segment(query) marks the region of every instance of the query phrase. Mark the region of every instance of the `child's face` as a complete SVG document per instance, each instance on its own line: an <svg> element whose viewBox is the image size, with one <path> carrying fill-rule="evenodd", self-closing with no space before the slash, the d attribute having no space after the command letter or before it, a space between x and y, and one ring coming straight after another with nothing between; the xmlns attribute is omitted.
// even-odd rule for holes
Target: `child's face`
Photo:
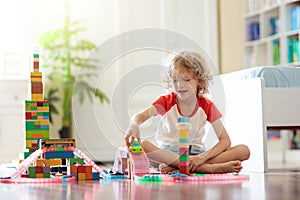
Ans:
<svg viewBox="0 0 300 200"><path fill-rule="evenodd" d="M191 97L195 97L197 93L198 80L193 77L193 75L186 70L179 66L175 66L177 65L175 64L174 70L171 77L172 79L173 86L176 92L178 97L183 100L185 100Z"/></svg>

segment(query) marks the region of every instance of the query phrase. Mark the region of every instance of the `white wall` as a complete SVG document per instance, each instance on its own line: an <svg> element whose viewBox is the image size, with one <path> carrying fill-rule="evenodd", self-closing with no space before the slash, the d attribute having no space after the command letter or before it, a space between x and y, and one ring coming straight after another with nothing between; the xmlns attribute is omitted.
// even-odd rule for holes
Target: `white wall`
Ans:
<svg viewBox="0 0 300 200"><path fill-rule="evenodd" d="M220 43L219 47L220 53L219 59L220 63L221 73L225 73L240 70L245 68L244 61L244 35L243 12L243 1L239 0L228 0L224 1L220 0L219 3L219 33Z"/></svg>
<svg viewBox="0 0 300 200"><path fill-rule="evenodd" d="M100 46L118 34L142 28L157 28L168 29L188 37L203 48L211 58L213 63L219 63L218 44L217 0L192 0L188 1L180 0L105 0L71 0L71 19L84 19L84 25L87 31L81 37L91 40ZM100 74L101 78L95 82L108 96L112 103L103 105L86 102L81 107L74 101L76 108L74 113L76 131L75 135L78 139L79 147L95 159L103 161L113 159L115 148L120 145L123 145L123 129L128 123L128 118L135 112L144 107L165 90L161 86L156 84L150 84L137 88L133 91L127 91L132 89L129 82L124 81L123 90L127 95L130 94L129 99L122 99L123 92L118 93L118 99L113 99L114 91L124 76L128 75L134 70L146 64L160 65L163 58L167 55L166 52L152 49L132 52L122 56L112 62L109 66L102 66L105 73ZM37 44L37 37L42 33L50 28L55 27L59 21L61 13L63 9L63 1L59 0L50 0L46 1L34 0L27 0L24 9L24 47L30 52L32 47ZM156 72L145 74L145 78L156 77ZM118 113L114 113L114 106L119 106L122 110ZM116 50L123 47L121 42L116 46ZM150 128L150 132L154 130L151 124L144 126ZM58 127L53 126L51 131L56 131ZM90 116L89 109L93 112L94 116ZM108 49L99 49L104 53ZM145 38L146 42L150 38Z"/></svg>
<svg viewBox="0 0 300 200"><path fill-rule="evenodd" d="M111 160L115 154L116 147L124 145L123 138L131 116L136 112L148 105L160 94L164 93L164 88L157 83L161 83L161 78L158 71L150 72L139 74L138 70L144 65L159 66L167 53L157 50L150 49L145 50L134 51L120 57L108 67L100 81L99 86L102 87L111 100L111 105L100 105L94 104L91 110L87 111L85 106L78 107L78 113L75 119L77 126L77 136L81 142L81 148L87 152L91 157L102 161ZM114 33L111 37L124 32L142 28L157 27L172 30L194 40L198 45L202 46L216 64L218 60L216 4L214 1L187 1L134 1L120 1L116 9L118 14L118 18L112 18L112 23L114 23ZM153 139L158 118L153 119L142 127L141 133L144 138ZM78 122L90 122L90 126L85 126ZM155 84L149 84L149 75ZM130 76L135 80L124 80ZM145 35L145 40L150 40L151 38ZM94 114L95 119L91 119L90 115ZM82 114L86 111L86 116ZM143 86L138 87L139 84Z"/></svg>

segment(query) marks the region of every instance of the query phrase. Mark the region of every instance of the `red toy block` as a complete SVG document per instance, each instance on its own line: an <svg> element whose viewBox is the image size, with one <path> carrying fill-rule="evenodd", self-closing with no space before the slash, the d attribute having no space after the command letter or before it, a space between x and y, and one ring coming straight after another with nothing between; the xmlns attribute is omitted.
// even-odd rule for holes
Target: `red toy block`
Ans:
<svg viewBox="0 0 300 200"><path fill-rule="evenodd" d="M86 166L77 166L77 172L80 173L85 173L86 171Z"/></svg>

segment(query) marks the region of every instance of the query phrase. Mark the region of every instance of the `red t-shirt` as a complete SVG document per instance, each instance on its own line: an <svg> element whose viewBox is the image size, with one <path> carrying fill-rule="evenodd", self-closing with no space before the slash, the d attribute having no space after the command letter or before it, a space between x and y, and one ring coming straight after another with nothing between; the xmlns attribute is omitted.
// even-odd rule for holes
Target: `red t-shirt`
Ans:
<svg viewBox="0 0 300 200"><path fill-rule="evenodd" d="M181 111L177 103L176 98L176 93L172 92L168 94L160 97L152 103L157 110L158 114L162 116L162 118L159 124L156 137L158 146L162 147L166 145L169 146L179 146L178 135L176 128L177 120L179 116L182 116ZM205 97L200 97L202 98L198 98L198 103L193 111L190 115L191 123L192 127L190 131L190 139L189 141L190 145L196 145L205 148L202 140L205 133L205 129L204 128L207 121L211 123L218 119L222 116L221 114L212 101Z"/></svg>

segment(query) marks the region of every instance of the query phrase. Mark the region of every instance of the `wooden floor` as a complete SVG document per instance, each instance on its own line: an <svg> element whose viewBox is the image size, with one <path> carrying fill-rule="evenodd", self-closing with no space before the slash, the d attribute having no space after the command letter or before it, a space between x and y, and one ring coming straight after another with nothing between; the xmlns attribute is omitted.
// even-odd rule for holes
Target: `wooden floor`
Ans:
<svg viewBox="0 0 300 200"><path fill-rule="evenodd" d="M284 200L295 199L300 199L300 167L298 171L283 169L274 169L267 173L249 173L249 180L241 183L221 182L191 183L158 183L152 182L140 183L129 180L95 181L90 181L73 183L53 184L0 184L0 200L26 199L35 200L54 199L58 200L71 199L85 200L98 199L116 199L120 200L125 199L148 200L169 199L175 200L180 199L190 200L195 199L225 199L236 200L249 199L257 200L262 199L280 199Z"/></svg>

